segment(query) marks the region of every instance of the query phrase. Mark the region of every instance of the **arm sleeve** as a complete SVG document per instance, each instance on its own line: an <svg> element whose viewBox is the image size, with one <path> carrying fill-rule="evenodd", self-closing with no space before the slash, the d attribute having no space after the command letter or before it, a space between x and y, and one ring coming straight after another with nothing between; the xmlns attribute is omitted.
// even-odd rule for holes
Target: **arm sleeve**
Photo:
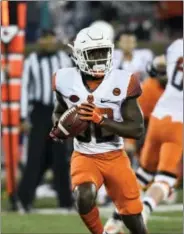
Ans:
<svg viewBox="0 0 184 234"><path fill-rule="evenodd" d="M139 97L142 93L142 89L141 88L139 78L134 74L131 75L131 76L127 90L127 92L126 99L135 98Z"/></svg>
<svg viewBox="0 0 184 234"><path fill-rule="evenodd" d="M24 67L22 79L21 96L21 119L25 119L28 117L28 113L29 97L29 92L28 88L30 80L30 62L28 57L24 62Z"/></svg>

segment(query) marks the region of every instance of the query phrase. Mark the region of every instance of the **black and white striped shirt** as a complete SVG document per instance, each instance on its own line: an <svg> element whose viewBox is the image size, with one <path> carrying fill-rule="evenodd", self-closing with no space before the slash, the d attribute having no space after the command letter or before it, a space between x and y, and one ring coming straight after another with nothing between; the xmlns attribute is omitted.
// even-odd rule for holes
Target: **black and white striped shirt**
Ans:
<svg viewBox="0 0 184 234"><path fill-rule="evenodd" d="M24 119L28 117L28 112L30 100L32 102L39 102L45 105L54 105L54 95L52 91L52 77L55 72L60 68L67 67L72 67L72 61L64 51L60 51L52 54L31 53L27 58L24 63L24 68L22 80L21 97L21 118Z"/></svg>

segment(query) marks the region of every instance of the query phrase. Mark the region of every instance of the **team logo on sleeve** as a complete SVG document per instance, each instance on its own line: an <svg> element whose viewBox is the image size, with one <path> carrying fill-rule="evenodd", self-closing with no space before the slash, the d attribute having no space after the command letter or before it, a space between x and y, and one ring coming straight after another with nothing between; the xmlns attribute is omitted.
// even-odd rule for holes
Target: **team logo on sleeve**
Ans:
<svg viewBox="0 0 184 234"><path fill-rule="evenodd" d="M78 102L80 98L79 97L75 95L71 95L69 98L70 101L74 103Z"/></svg>
<svg viewBox="0 0 184 234"><path fill-rule="evenodd" d="M118 88L114 88L113 91L114 96L119 96L121 94L121 90Z"/></svg>

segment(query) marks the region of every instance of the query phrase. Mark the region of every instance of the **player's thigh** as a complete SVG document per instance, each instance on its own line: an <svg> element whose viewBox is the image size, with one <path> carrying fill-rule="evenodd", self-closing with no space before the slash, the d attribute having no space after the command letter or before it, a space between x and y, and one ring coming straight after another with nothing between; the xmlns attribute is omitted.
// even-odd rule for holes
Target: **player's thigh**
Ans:
<svg viewBox="0 0 184 234"><path fill-rule="evenodd" d="M175 143L179 145L182 145L183 141L183 123L179 122L174 122L170 116L167 116L162 120L163 124L163 128L162 141L165 142L170 142Z"/></svg>
<svg viewBox="0 0 184 234"><path fill-rule="evenodd" d="M137 214L141 212L142 210L142 205L140 200L139 187L136 178L135 174L131 168L130 162L129 159L125 153L123 152L120 156L111 162L111 168L105 176L105 185L108 193L111 198L116 206L120 214L128 215L129 214Z"/></svg>
<svg viewBox="0 0 184 234"><path fill-rule="evenodd" d="M168 122L167 123L166 128L164 128L164 134L162 135L162 139L163 143L161 147L159 162L157 170L157 175L154 180L163 180L169 184L171 186L173 186L176 182L177 173L177 169L178 165L181 160L182 156L182 142L183 124L179 122L175 122L169 117L168 117L164 120Z"/></svg>
<svg viewBox="0 0 184 234"><path fill-rule="evenodd" d="M72 189L79 185L90 182L96 185L96 189L99 189L103 182L103 178L100 171L99 170L95 164L93 159L92 156L90 157L84 155L74 151L72 155L71 162L71 169L70 173L71 175Z"/></svg>
<svg viewBox="0 0 184 234"><path fill-rule="evenodd" d="M168 183L171 187L175 185L177 178L177 173L178 165L181 160L182 156L182 145L170 142L167 142L162 145L161 149L159 162L157 170L157 174L155 178L155 181L163 181Z"/></svg>
<svg viewBox="0 0 184 234"><path fill-rule="evenodd" d="M140 157L140 165L145 169L150 172L156 172L157 166L158 166L159 158L161 143L159 135L159 128L161 124L160 122L161 121L156 118L152 116L151 118L150 116L150 120L146 136L144 145L143 146Z"/></svg>

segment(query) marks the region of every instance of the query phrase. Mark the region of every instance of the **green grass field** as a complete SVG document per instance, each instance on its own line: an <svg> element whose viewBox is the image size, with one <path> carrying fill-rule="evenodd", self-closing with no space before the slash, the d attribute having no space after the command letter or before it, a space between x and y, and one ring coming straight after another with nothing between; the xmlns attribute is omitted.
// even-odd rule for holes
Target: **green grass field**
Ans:
<svg viewBox="0 0 184 234"><path fill-rule="evenodd" d="M11 214L2 214L2 233L5 234L5 233L30 234L34 233L37 234L50 234L48 233L57 234L85 234L89 233L78 216L76 215L70 215L66 216L62 215L41 215L37 214L23 215ZM177 212L167 213L155 213L152 220L151 219L148 225L150 234L182 234L182 212ZM106 220L103 218L103 223Z"/></svg>
<svg viewBox="0 0 184 234"><path fill-rule="evenodd" d="M54 208L56 208L56 199L45 199L37 200L34 204L34 208L38 209L43 212L46 208L53 212L53 214L38 214L34 213L32 214L22 215L15 213L6 213L7 204L7 200L5 196L2 196L2 202L1 225L1 230L3 234L59 234L87 234L89 233L82 222L77 214L68 215L56 214ZM151 218L148 224L149 234L183 234L183 213L181 209L179 210L173 206L173 209L169 211L170 206L166 205L164 207L164 212L155 212ZM112 212L111 208L101 209L101 215L103 223L105 222ZM182 203L183 192L180 189L178 198L177 203Z"/></svg>

